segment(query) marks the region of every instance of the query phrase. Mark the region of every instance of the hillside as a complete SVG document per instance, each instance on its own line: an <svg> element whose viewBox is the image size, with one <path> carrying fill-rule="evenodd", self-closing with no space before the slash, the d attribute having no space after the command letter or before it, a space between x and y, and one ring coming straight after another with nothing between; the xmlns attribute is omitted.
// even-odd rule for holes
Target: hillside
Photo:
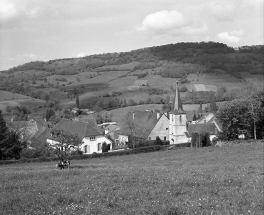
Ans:
<svg viewBox="0 0 264 215"><path fill-rule="evenodd" d="M0 195L0 203L3 214L20 214L22 210L24 214L167 214L263 214L263 142L230 145L226 147L184 148L150 153L101 158L85 160L71 160L71 169L61 170L55 169L55 162L35 163L30 163L15 165L1 165L0 192L4 195Z"/></svg>
<svg viewBox="0 0 264 215"><path fill-rule="evenodd" d="M260 80L263 78L264 46L258 46L240 47L236 50L233 48L221 43L209 42L203 42L199 43L180 43L146 48L120 53L110 53L86 56L82 58L72 58L51 60L47 62L38 61L36 62L31 62L0 72L0 83L1 89L9 92L22 94L32 98L55 102L65 105L75 106L75 95L79 94L82 107L87 108L95 108L98 101L94 99L99 97L111 100L109 97L122 103L125 97L127 101L132 100L139 104L147 104L152 103L159 104L163 103L166 98L172 96L174 84L176 80L180 80L181 95L184 103L206 103L210 101L206 98L211 98L209 91L213 90L215 92L222 88L227 94L225 98L219 97L218 102L229 98L232 90L241 87L245 80ZM195 99L189 92L196 91ZM107 108L108 109L115 108L115 105ZM200 91L207 91L201 95ZM147 85L142 87L140 83ZM0 102L4 100L0 98ZM94 101L93 105L90 101Z"/></svg>

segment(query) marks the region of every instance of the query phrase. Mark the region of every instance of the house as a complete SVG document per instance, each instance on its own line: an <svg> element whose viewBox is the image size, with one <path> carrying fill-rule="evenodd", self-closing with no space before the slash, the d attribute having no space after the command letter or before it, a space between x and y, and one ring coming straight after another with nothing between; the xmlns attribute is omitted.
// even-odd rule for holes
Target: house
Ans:
<svg viewBox="0 0 264 215"><path fill-rule="evenodd" d="M56 124L54 128L57 129L65 131L78 136L82 141L81 145L79 146L80 150L82 150L84 154L91 154L95 152L98 153L102 153L102 145L104 142L108 145L108 149L112 151L112 143L109 139L105 137L102 130L100 130L96 123L96 121L92 119L87 119L86 122L71 120L65 119L63 118ZM47 142L51 145L57 144L58 142L57 140L52 137L52 135L51 135L47 138Z"/></svg>
<svg viewBox="0 0 264 215"><path fill-rule="evenodd" d="M168 126L169 124L168 122L169 120L165 114L151 111L140 111L136 110L128 113L126 120L127 121L120 130L119 134L122 138L122 142L126 139L127 139L128 135L132 135L138 139L155 140L157 136L159 136L161 140L168 140L169 134Z"/></svg>
<svg viewBox="0 0 264 215"><path fill-rule="evenodd" d="M110 124L108 125L104 128L105 132L105 134L109 135L113 140L115 137L115 133L117 133L120 129L120 127L114 124Z"/></svg>
<svg viewBox="0 0 264 215"><path fill-rule="evenodd" d="M186 112L183 111L182 103L181 100L178 88L178 84L176 81L176 87L173 105L173 111L169 113L169 136L170 144L178 144L190 142L190 138L187 131L187 124L188 122Z"/></svg>
<svg viewBox="0 0 264 215"><path fill-rule="evenodd" d="M191 137L193 133L197 133L200 134L208 131L210 140L211 142L215 136L216 137L221 131L220 126L213 122L211 122L209 123L192 124L191 123L188 127L188 132Z"/></svg>

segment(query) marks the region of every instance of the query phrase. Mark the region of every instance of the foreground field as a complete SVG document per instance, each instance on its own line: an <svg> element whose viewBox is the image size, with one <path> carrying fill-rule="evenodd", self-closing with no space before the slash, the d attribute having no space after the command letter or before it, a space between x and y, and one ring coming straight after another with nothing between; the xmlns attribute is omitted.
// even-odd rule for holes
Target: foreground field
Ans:
<svg viewBox="0 0 264 215"><path fill-rule="evenodd" d="M0 201L1 214L263 214L264 210L263 201L263 142L255 144L246 144L220 148L190 148L164 151L145 154L77 161L72 161L72 168L68 170L56 170L53 163L42 163L1 166L0 189L1 194Z"/></svg>

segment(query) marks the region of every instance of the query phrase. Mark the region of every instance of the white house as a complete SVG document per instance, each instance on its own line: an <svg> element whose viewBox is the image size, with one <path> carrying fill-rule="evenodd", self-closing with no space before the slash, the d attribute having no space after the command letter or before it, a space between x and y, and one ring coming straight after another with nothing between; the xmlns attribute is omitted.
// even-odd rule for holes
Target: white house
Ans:
<svg viewBox="0 0 264 215"><path fill-rule="evenodd" d="M112 151L112 143L109 139L105 137L103 133L98 127L94 119L89 119L85 122L69 120L63 118L56 124L54 128L57 129L65 131L78 136L82 141L81 145L79 146L80 150L82 150L84 154L91 154L95 152L98 153L102 153L102 145L104 142L108 145L108 149ZM57 141L51 136L47 138L47 143L51 144L52 145L58 143Z"/></svg>

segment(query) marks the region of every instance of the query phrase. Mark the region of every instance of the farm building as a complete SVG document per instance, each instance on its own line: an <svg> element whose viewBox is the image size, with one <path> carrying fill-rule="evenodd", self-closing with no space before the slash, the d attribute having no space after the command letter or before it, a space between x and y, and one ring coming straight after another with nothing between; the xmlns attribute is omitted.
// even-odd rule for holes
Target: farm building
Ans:
<svg viewBox="0 0 264 215"><path fill-rule="evenodd" d="M214 137L216 137L219 133L220 132L222 131L218 129L220 128L214 123L213 122L209 123L197 124L192 124L188 126L188 132L191 137L193 133L197 133L200 134L204 132L208 132L209 133L210 141L212 141Z"/></svg>
<svg viewBox="0 0 264 215"><path fill-rule="evenodd" d="M98 127L94 119L87 119L87 121L86 122L76 121L65 119L63 118L56 124L54 128L57 129L76 135L82 140L82 142L79 148L83 151L84 154L91 154L95 152L98 153L102 153L102 145L104 142L107 143L109 150L113 149L112 148L112 143L109 139L105 137L103 133ZM47 139L47 144L48 142L51 146L58 143L58 141L52 137L51 133L50 135Z"/></svg>
<svg viewBox="0 0 264 215"><path fill-rule="evenodd" d="M142 88L140 87L144 87L148 86L148 80L136 80L134 84L134 85L128 87L128 90L134 90Z"/></svg>

